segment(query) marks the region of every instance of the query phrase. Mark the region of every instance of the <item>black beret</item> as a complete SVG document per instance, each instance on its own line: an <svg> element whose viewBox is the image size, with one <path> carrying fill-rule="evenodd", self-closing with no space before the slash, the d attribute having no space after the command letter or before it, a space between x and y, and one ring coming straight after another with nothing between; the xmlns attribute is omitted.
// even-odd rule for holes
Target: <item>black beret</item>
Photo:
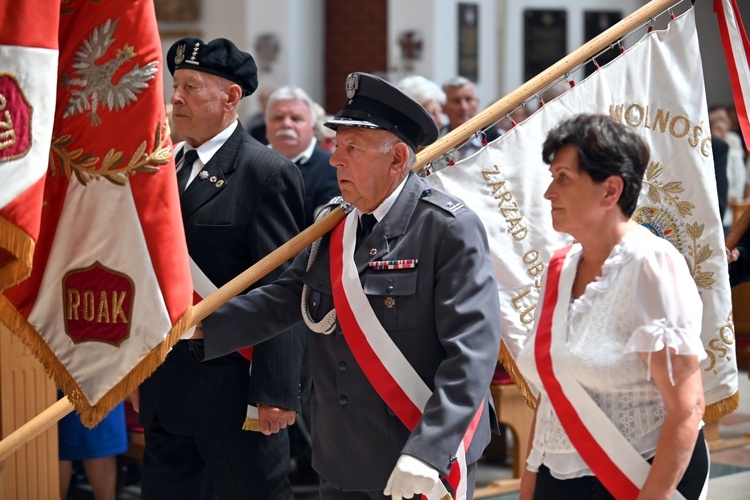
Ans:
<svg viewBox="0 0 750 500"><path fill-rule="evenodd" d="M347 104L334 118L326 122L325 126L334 130L341 126L383 129L392 132L407 143L416 152L417 147L429 145L438 138L438 127L429 113L418 103L395 86L376 76L366 73L356 72L348 75L346 82Z"/></svg>
<svg viewBox="0 0 750 500"><path fill-rule="evenodd" d="M190 69L220 76L237 84L243 89L243 97L251 95L258 87L257 67L253 57L248 53L239 50L230 40L219 38L207 43L197 38L183 38L172 45L167 54L167 65L172 76L177 69Z"/></svg>

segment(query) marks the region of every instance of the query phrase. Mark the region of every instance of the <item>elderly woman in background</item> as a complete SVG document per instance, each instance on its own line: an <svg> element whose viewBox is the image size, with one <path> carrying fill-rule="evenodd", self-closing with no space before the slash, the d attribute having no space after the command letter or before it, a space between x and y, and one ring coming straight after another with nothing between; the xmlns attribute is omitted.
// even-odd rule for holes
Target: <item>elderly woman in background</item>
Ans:
<svg viewBox="0 0 750 500"><path fill-rule="evenodd" d="M683 256L672 245L631 220L636 205L649 156L648 147L631 129L603 115L579 115L566 120L550 132L543 146L543 160L550 165L552 180L544 196L551 202L553 227L574 237L578 243L556 252L550 261L537 314L537 327L518 357L518 368L539 395L521 489L521 499L678 498L701 499L708 478L708 453L701 429L704 403L699 361L706 357L700 338L703 305Z"/></svg>
<svg viewBox="0 0 750 500"><path fill-rule="evenodd" d="M431 116L439 128L445 124L443 112L443 107L446 101L446 95L442 89L434 82L422 76L417 75L404 78L399 82L397 86L421 105Z"/></svg>

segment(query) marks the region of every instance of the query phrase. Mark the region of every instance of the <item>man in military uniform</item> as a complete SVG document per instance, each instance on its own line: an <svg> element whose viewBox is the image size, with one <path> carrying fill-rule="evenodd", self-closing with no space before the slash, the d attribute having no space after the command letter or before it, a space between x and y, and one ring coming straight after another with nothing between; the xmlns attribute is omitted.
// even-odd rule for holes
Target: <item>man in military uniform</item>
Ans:
<svg viewBox="0 0 750 500"><path fill-rule="evenodd" d="M195 338L203 336L206 360L243 346L256 343L298 322L301 298L305 320L314 332L309 337L313 385L312 411L313 466L322 478L321 497L325 499L409 498L420 492L441 499L447 492L458 498L472 498L476 463L496 426L488 388L496 363L500 333L500 306L486 236L479 218L459 200L435 189L412 172L417 147L432 143L439 135L434 121L422 107L397 88L371 74L353 73L347 78L347 105L326 125L336 130L338 147L332 157L343 199L355 207L336 229L300 255L278 281L234 299L204 321Z"/></svg>

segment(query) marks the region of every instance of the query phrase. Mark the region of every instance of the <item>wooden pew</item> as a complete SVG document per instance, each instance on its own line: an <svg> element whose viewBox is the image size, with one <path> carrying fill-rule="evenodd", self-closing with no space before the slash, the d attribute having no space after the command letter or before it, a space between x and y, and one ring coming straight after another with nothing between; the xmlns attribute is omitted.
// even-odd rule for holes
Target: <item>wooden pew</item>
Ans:
<svg viewBox="0 0 750 500"><path fill-rule="evenodd" d="M533 411L526 403L521 393L504 370L497 371L490 387L491 392L499 421L507 426L513 437L513 477L509 479L498 479L484 487L476 489L474 497L478 499L495 496L519 490L521 474L525 467L527 453L528 441L533 419Z"/></svg>

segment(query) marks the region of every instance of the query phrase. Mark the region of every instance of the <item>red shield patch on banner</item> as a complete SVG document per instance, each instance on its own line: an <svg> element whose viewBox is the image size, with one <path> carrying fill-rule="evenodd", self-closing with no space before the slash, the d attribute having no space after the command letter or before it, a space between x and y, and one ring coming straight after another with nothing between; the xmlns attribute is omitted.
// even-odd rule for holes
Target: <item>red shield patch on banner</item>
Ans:
<svg viewBox="0 0 750 500"><path fill-rule="evenodd" d="M91 341L99 341L108 343L118 347L129 336L134 299L135 287L132 279L128 276L105 267L97 261L89 268L72 270L65 275L62 282L65 319L65 333L76 343Z"/></svg>
<svg viewBox="0 0 750 500"><path fill-rule="evenodd" d="M32 109L15 77L8 74L0 74L0 162L22 157L28 153L31 145L31 119Z"/></svg>

